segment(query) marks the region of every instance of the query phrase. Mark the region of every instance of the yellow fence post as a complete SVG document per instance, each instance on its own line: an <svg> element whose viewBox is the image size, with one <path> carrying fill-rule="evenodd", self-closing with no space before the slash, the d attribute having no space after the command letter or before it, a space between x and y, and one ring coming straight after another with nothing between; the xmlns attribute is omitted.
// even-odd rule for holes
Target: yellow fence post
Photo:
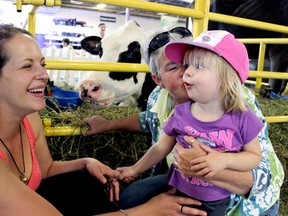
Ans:
<svg viewBox="0 0 288 216"><path fill-rule="evenodd" d="M203 12L204 14L202 18L194 18L193 21L193 35L194 37L199 35L202 32L208 29L209 16L210 4L210 0L195 0L195 10L199 10Z"/></svg>
<svg viewBox="0 0 288 216"><path fill-rule="evenodd" d="M28 15L28 30L34 37L36 34L36 11L38 7L39 6L33 6L33 9L31 11Z"/></svg>
<svg viewBox="0 0 288 216"><path fill-rule="evenodd" d="M265 55L266 47L266 43L262 42L260 42L259 50L258 63L257 70L259 71L263 71L264 69ZM259 95L260 89L261 89L262 81L262 77L258 77L260 78L256 78L255 90L255 94Z"/></svg>

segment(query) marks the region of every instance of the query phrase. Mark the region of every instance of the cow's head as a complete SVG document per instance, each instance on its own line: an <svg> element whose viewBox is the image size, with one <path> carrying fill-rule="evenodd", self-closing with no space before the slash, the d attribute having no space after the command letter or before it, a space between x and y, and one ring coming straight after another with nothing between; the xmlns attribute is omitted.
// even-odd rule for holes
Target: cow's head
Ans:
<svg viewBox="0 0 288 216"><path fill-rule="evenodd" d="M80 82L80 96L82 100L89 100L98 107L104 107L112 104L118 104L128 99L130 102L130 97L135 97L136 101L140 95L142 86L145 78L146 73L116 72L111 72L103 71L101 72L89 71L87 72L83 72L83 77ZM145 31L134 21L128 21L125 25L120 27L113 33L104 37L100 43L92 43L90 39L89 44L97 44L97 49L102 51L102 55L99 61L104 62L144 63L142 49L145 39ZM87 42L85 50L87 50Z"/></svg>

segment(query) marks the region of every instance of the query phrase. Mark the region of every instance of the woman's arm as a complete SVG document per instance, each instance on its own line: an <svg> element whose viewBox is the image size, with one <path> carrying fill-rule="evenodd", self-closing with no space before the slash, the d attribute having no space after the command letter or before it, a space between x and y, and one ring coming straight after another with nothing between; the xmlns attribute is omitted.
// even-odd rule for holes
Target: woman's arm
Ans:
<svg viewBox="0 0 288 216"><path fill-rule="evenodd" d="M139 118L138 114L133 114L133 115L119 119L107 120L100 116L96 115L95 115L90 118L83 119L85 123L90 126L90 130L89 130L83 135L88 136L95 134L97 134L109 131L120 130L132 131L137 132L142 132L141 127L139 122Z"/></svg>
<svg viewBox="0 0 288 216"><path fill-rule="evenodd" d="M109 188L110 196L110 200L119 199L119 183L111 180L119 177L119 172L110 168L99 161L93 158L83 158L74 160L66 161L53 161L47 144L41 120L38 113L34 113L28 116L28 117L34 131L36 141L35 148L36 156L38 160L42 174L42 178L45 178L59 174L78 170L85 169L92 175L96 177L100 182L104 184L108 184Z"/></svg>
<svg viewBox="0 0 288 216"><path fill-rule="evenodd" d="M181 215L206 216L207 214L206 212L199 210L195 208L184 206L182 209L182 213L180 212L181 210L182 205L200 205L202 204L198 201L194 200L190 198L181 197L179 196L175 196L174 194L176 190L172 188L172 190L166 193L163 193L153 198L144 204L130 209L125 210L126 214L130 216L141 216L145 215L154 216L176 216ZM124 216L124 215L121 211L113 213L101 214L101 216Z"/></svg>
<svg viewBox="0 0 288 216"><path fill-rule="evenodd" d="M77 170L82 169L86 169L92 174L98 178L102 182L104 183L108 180L103 176L109 176L112 178L116 177L120 174L117 171L113 170L99 161L95 159L91 158L83 158L75 160L67 161L53 161L46 140L41 120L38 113L34 113L28 116L28 117L34 131L36 142L35 146L36 156L38 160L41 170L43 177L44 178L55 175L63 173Z"/></svg>
<svg viewBox="0 0 288 216"><path fill-rule="evenodd" d="M244 172L237 171L226 169L221 171L211 178L205 180L216 186L223 188L233 193L240 194L245 194L249 192L253 184L253 176L250 171ZM200 146L197 140L193 142L193 148L189 149L185 149L177 143L174 154L175 161L177 162L177 166L185 176L196 176L195 171L192 171L190 161L196 158L208 154ZM193 137L184 136L186 142L191 144Z"/></svg>
<svg viewBox="0 0 288 216"><path fill-rule="evenodd" d="M0 209L1 207L0 216L7 216L5 215L14 216L24 215L35 216L61 216L62 214L52 205L24 184L10 171L5 163L0 159ZM126 213L130 216L140 216L144 215L155 216L180 215L181 205L201 205L198 201L189 198L179 197L172 194L176 191L172 192L161 194L153 198L145 204L126 210ZM204 212L193 208L185 207L184 206L183 211L186 215L208 215ZM120 211L111 213L104 214L101 216L124 216Z"/></svg>

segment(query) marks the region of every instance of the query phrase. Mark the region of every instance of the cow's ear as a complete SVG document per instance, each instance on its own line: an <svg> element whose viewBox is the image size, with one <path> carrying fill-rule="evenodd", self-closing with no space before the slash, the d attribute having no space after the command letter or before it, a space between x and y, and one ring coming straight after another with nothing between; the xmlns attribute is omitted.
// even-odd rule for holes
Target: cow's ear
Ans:
<svg viewBox="0 0 288 216"><path fill-rule="evenodd" d="M97 36L88 36L90 37L86 37L82 40L81 41L81 48L85 50L91 54L94 55L99 55L101 57L103 53L102 52L101 42L101 38Z"/></svg>
<svg viewBox="0 0 288 216"><path fill-rule="evenodd" d="M161 80L157 75L153 74L151 74L151 76L153 80L157 85L162 86L162 84Z"/></svg>

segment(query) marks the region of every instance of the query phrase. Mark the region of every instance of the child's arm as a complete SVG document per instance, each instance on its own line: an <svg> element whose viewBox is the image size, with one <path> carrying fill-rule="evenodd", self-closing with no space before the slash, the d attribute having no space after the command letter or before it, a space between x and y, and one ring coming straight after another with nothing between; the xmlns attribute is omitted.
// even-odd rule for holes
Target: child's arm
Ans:
<svg viewBox="0 0 288 216"><path fill-rule="evenodd" d="M174 136L169 136L164 133L163 133L160 138L158 142L152 145L149 149L139 161L135 164L129 167L120 167L116 169L122 173L118 176L120 180L124 179L126 180L130 180L134 178L140 174L144 172L158 163L165 158L168 154L173 148L176 142Z"/></svg>
<svg viewBox="0 0 288 216"><path fill-rule="evenodd" d="M228 155L226 163L226 168L238 171L248 171L255 168L260 164L262 156L261 149L258 137L255 137L253 140L243 146L243 151L242 151L238 153L228 153Z"/></svg>
<svg viewBox="0 0 288 216"><path fill-rule="evenodd" d="M261 159L261 150L259 141L257 136L253 140L245 145L244 144L243 151L236 153L231 153L227 152L227 153L218 152L212 149L208 149L208 155L197 158L191 161L191 170L196 172L196 175L199 176L211 177L221 170L228 169L239 171L248 171L252 169L257 167L260 163ZM205 147L202 143L200 146L206 151Z"/></svg>

